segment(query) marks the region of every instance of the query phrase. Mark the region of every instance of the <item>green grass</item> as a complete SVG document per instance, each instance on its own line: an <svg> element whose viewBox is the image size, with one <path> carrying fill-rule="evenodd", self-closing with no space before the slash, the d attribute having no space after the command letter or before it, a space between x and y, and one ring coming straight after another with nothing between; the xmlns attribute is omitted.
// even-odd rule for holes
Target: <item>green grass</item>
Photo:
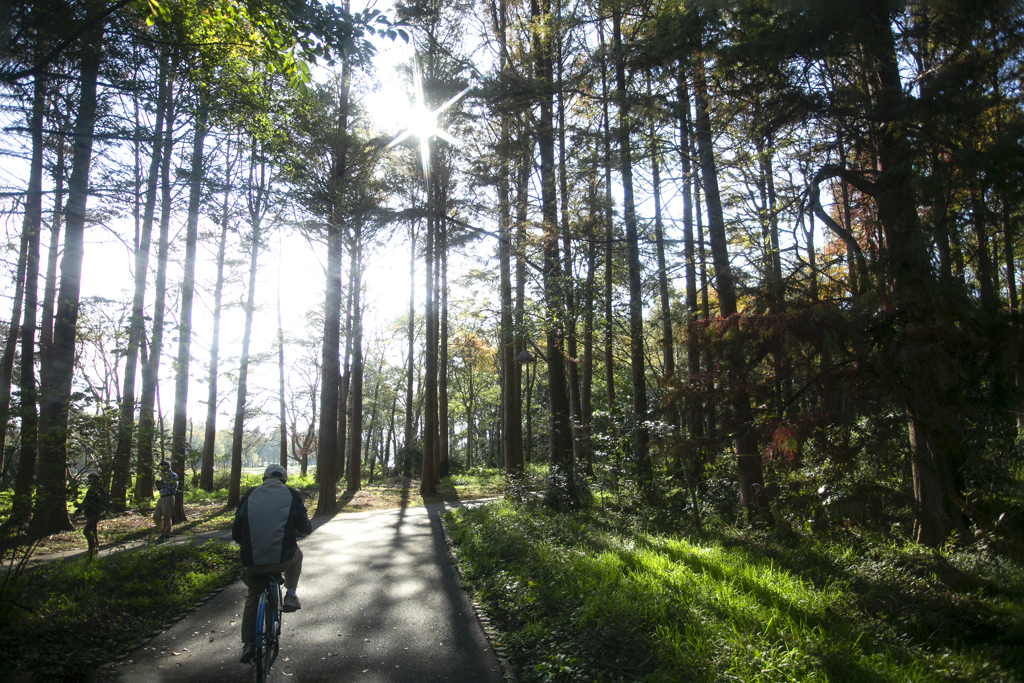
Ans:
<svg viewBox="0 0 1024 683"><path fill-rule="evenodd" d="M4 598L16 600L23 607L12 610L0 625L0 669L17 678L16 671L36 676L34 680L89 680L90 672L195 603L210 592L233 581L240 568L237 549L221 541L202 544L165 545L120 552L89 562L54 562L35 568L24 575L15 594Z"/></svg>
<svg viewBox="0 0 1024 683"><path fill-rule="evenodd" d="M800 537L775 538L724 529L702 541L641 532L600 510L559 515L535 505L519 506L503 502L449 512L446 519L468 582L496 624L523 679L549 681L893 681L1024 681L1024 647L1005 635L1024 621L1024 570L977 553L939 556L918 547L839 547Z"/></svg>
<svg viewBox="0 0 1024 683"><path fill-rule="evenodd" d="M461 498L466 499L483 496L492 496L503 487L505 480L504 471L496 468L484 468L474 467L442 479L440 483L441 488L457 489Z"/></svg>

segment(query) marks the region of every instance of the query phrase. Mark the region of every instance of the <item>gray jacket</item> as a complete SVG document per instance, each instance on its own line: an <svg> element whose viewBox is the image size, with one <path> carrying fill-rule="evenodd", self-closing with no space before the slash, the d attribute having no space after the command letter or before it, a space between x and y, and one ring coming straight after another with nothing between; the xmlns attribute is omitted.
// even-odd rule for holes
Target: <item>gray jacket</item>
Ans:
<svg viewBox="0 0 1024 683"><path fill-rule="evenodd" d="M275 477L270 477L260 486L250 489L242 498L236 512L232 529L232 539L239 544L243 567L279 563L293 558L297 547L297 538L313 532L300 495Z"/></svg>

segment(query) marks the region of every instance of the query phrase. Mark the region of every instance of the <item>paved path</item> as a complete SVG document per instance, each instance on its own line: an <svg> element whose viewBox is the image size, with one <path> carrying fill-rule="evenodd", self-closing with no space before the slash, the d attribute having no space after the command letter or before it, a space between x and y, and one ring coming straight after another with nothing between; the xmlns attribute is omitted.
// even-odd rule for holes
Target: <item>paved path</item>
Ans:
<svg viewBox="0 0 1024 683"><path fill-rule="evenodd" d="M460 586L455 566L450 565L438 515L452 505L439 505L366 513L341 514L318 526L311 536L299 542L305 556L298 593L304 609L285 615L281 652L271 674L274 681L330 682L441 681L484 683L502 681L501 667L477 621L471 604ZM246 588L238 581L171 628L130 654L123 664L107 669L100 680L126 683L176 681L225 683L251 680L251 668L236 662L240 654L239 622Z"/></svg>

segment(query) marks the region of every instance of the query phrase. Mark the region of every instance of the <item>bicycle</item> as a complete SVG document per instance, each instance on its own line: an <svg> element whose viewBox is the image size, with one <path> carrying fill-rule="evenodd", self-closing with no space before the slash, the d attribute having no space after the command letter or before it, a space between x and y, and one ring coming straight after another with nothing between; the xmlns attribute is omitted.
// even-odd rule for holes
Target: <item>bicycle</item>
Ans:
<svg viewBox="0 0 1024 683"><path fill-rule="evenodd" d="M260 598L257 611L255 639L252 664L255 668L257 683L265 683L271 667L279 652L279 639L282 621L282 591L283 577L279 574L267 574L253 578L259 580L265 580L266 584Z"/></svg>

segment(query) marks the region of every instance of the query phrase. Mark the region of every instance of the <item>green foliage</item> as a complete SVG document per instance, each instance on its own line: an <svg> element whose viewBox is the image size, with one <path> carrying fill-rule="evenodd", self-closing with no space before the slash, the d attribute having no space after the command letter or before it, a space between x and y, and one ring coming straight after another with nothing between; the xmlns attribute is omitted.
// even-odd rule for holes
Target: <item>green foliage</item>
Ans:
<svg viewBox="0 0 1024 683"><path fill-rule="evenodd" d="M148 547L116 553L90 562L54 562L38 567L22 578L28 607L14 619L0 620L0 663L6 672L21 671L35 675L37 680L86 680L97 665L108 660L120 650L138 641L139 636L159 627L171 617L185 611L203 596L233 580L240 568L237 550L226 542L212 541L207 543Z"/></svg>
<svg viewBox="0 0 1024 683"><path fill-rule="evenodd" d="M1024 571L979 549L938 556L917 546L831 544L798 535L758 536L723 530L701 541L638 531L634 523L599 509L560 515L537 505L514 505L507 502L449 512L446 519L465 577L498 627L525 681L726 681L1004 681L1024 673L1024 654L1007 639L999 640L1024 614Z"/></svg>
<svg viewBox="0 0 1024 683"><path fill-rule="evenodd" d="M19 525L13 525L8 523L0 527L0 624L6 623L19 613L27 609L28 593L23 575L29 566L29 562L38 545L39 540L28 540L27 529Z"/></svg>

